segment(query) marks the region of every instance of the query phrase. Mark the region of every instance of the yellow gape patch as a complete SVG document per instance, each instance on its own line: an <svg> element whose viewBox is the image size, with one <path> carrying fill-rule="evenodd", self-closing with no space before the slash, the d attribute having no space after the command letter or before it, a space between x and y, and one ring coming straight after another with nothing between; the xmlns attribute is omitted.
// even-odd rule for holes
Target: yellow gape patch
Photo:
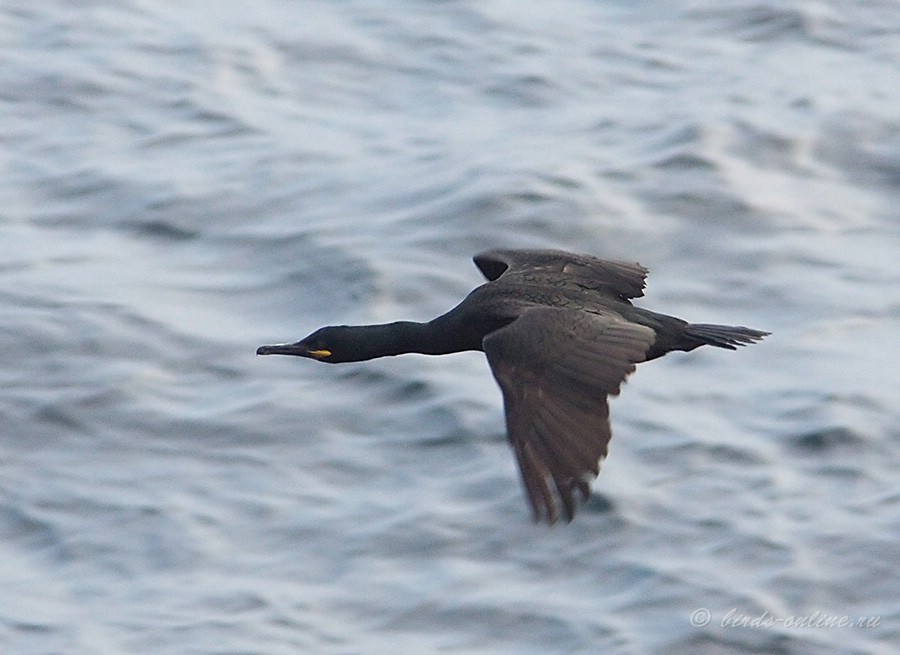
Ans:
<svg viewBox="0 0 900 655"><path fill-rule="evenodd" d="M309 352L309 355L315 358L324 358L329 356L333 353L329 350L325 349L318 350L313 350Z"/></svg>

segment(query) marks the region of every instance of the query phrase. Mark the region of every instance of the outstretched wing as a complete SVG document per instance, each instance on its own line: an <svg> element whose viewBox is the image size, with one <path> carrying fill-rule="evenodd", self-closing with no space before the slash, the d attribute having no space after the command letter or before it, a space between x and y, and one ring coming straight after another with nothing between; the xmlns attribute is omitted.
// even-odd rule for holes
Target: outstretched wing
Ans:
<svg viewBox="0 0 900 655"><path fill-rule="evenodd" d="M476 265L489 281L495 280L508 271L512 273L529 270L540 270L567 274L575 279L586 279L592 281L595 285L605 287L615 294L625 299L643 296L643 291L648 270L637 263L601 259L586 255L579 255L557 250L491 250L478 254L473 258Z"/></svg>
<svg viewBox="0 0 900 655"><path fill-rule="evenodd" d="M488 335L483 341L484 352L503 394L509 440L516 456L535 521L555 522L562 513L568 521L574 517L576 489L585 501L589 494L589 484L597 474L611 436L606 396L618 394L621 383L644 358L656 335L652 329L626 321L612 312L604 315L562 308L536 307L528 310L510 324Z"/></svg>

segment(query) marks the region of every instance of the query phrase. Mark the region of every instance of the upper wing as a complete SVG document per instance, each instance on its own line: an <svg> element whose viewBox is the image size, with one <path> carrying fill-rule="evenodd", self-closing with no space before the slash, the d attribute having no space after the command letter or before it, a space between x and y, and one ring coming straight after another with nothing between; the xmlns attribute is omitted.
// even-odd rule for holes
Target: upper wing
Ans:
<svg viewBox="0 0 900 655"><path fill-rule="evenodd" d="M568 274L575 278L589 279L596 284L606 287L623 298L634 298L643 296L643 290L648 270L637 263L601 259L586 255L579 255L557 250L491 250L478 254L473 258L476 265L486 278L491 281L495 280L507 271L512 272L537 269Z"/></svg>
<svg viewBox="0 0 900 655"><path fill-rule="evenodd" d="M536 307L528 310L510 324L488 335L483 342L484 352L503 394L509 440L514 450L536 522L544 519L553 524L563 510L566 520L571 520L575 511L574 493L577 488L585 501L589 493L589 483L599 472L600 462L606 455L611 433L608 415L607 394L618 394L622 380L633 371L655 339L655 332L647 327L627 322L614 313L603 315L562 308Z"/></svg>

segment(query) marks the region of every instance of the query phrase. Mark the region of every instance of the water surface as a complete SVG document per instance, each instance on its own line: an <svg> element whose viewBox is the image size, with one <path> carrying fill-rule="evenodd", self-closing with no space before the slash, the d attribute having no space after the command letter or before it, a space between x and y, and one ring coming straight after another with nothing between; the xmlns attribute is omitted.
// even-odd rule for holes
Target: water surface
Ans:
<svg viewBox="0 0 900 655"><path fill-rule="evenodd" d="M893 653L900 638L896 596L900 535L898 359L900 207L900 11L893 2L670 3L350 2L11 2L0 8L0 645L3 653ZM532 526L505 435L500 395L481 355L411 356L338 367L253 355L257 344L297 339L323 324L431 319L481 282L470 255L498 246L562 248L641 262L652 270L644 306L698 321L742 324L774 332L767 342L736 353L706 349L642 365L612 406L615 436L593 499L569 526ZM868 627L801 626L825 616L868 621Z"/></svg>

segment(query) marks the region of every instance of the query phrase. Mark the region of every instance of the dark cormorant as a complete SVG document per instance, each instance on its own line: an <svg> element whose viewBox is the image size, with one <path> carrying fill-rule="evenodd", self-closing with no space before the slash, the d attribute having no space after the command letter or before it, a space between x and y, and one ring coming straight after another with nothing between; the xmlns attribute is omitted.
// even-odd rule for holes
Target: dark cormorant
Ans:
<svg viewBox="0 0 900 655"><path fill-rule="evenodd" d="M279 354L300 356L331 363L354 362L403 353L445 354L471 350L484 352L503 395L509 441L515 453L535 521L555 522L561 515L571 521L576 509L575 492L585 501L589 495L589 483L597 476L611 436L607 396L616 394L637 363L654 359L674 350L690 351L704 344L729 349L756 342L770 333L742 327L696 324L633 306L629 299L642 296L647 270L642 265L550 250L493 250L476 255L473 260L489 282L473 290L456 308L426 323L403 321L380 325L323 327L296 343L260 346L257 355Z"/></svg>

